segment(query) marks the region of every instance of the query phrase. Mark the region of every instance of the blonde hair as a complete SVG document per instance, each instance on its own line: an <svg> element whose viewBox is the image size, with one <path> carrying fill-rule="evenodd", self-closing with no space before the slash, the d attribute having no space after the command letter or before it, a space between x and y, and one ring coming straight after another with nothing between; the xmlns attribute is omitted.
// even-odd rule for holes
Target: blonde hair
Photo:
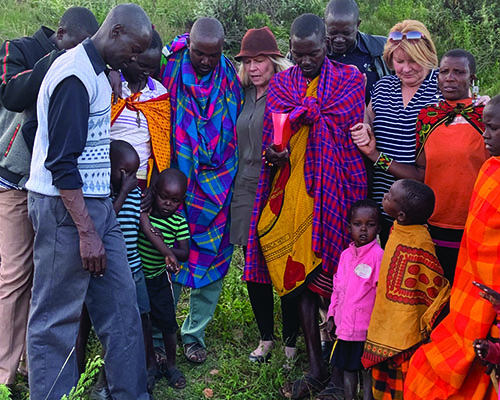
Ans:
<svg viewBox="0 0 500 400"><path fill-rule="evenodd" d="M270 59L274 66L274 73L277 73L286 70L292 66L292 62L284 57L280 57L272 55L259 55L264 56ZM245 70L243 59L239 66L238 75L241 81L243 87L248 87L252 85L251 81L248 75Z"/></svg>
<svg viewBox="0 0 500 400"><path fill-rule="evenodd" d="M393 55L396 50L399 49L403 50L411 59L421 66L428 69L435 69L438 65L438 59L436 49L429 32L423 23L415 20L404 20L404 21L396 24L389 32L399 32L406 33L412 31L417 31L422 33L424 37L417 41L402 40L398 42L392 42L389 38L387 41L384 48L383 58L387 65L392 70L394 70L393 61Z"/></svg>

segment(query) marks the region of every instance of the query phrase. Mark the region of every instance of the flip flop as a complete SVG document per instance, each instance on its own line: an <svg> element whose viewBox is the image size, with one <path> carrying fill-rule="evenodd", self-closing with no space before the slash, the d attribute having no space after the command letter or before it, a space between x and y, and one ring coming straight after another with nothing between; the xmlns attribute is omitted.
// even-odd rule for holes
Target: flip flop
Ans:
<svg viewBox="0 0 500 400"><path fill-rule="evenodd" d="M182 372L178 369L176 368L172 368L174 369L164 371L164 375L165 377L168 381L169 385L175 389L179 390L185 388L187 384L185 377ZM180 378L184 378L184 382L180 383L179 384L179 379L182 379Z"/></svg>
<svg viewBox="0 0 500 400"><path fill-rule="evenodd" d="M332 383L330 382L325 389L318 394L316 395L316 399L321 400L345 400L345 394L344 389L337 387Z"/></svg>
<svg viewBox="0 0 500 400"><path fill-rule="evenodd" d="M200 364L206 361L207 357L206 349L203 346L197 342L192 342L194 343L184 344L184 354L187 359L192 362Z"/></svg>

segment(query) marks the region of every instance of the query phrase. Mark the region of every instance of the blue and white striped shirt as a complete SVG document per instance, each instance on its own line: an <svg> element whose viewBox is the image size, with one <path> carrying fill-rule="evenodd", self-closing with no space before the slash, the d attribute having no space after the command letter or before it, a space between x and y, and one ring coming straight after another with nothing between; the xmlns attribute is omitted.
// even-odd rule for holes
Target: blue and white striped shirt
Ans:
<svg viewBox="0 0 500 400"><path fill-rule="evenodd" d="M117 215L117 219L120 225L125 241L127 252L127 257L132 274L138 272L142 267L141 259L139 254L137 245L138 241L140 218L141 190L137 187L128 194L122 207Z"/></svg>
<svg viewBox="0 0 500 400"><path fill-rule="evenodd" d="M441 98L437 83L438 70L431 70L405 108L403 103L401 83L398 77L394 75L385 76L375 84L372 96L372 108L375 114L373 127L377 145L377 149L401 163L408 164L414 164L416 155L416 122L419 112L428 105L436 103ZM397 179L390 174L386 173L378 168L374 168L374 172L372 192L372 198L380 204L384 194L388 192L390 187Z"/></svg>

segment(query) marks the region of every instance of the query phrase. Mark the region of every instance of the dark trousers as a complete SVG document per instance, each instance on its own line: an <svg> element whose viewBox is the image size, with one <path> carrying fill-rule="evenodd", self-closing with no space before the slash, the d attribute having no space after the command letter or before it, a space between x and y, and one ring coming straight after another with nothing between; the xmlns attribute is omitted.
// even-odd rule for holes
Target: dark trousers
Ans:
<svg viewBox="0 0 500 400"><path fill-rule="evenodd" d="M252 282L247 282L247 287L251 304L257 323L261 335L261 339L266 341L274 339L274 303L273 288L272 284L264 284ZM297 297L290 298L281 298L281 305L283 325L282 333L284 346L295 347L300 324L297 307Z"/></svg>

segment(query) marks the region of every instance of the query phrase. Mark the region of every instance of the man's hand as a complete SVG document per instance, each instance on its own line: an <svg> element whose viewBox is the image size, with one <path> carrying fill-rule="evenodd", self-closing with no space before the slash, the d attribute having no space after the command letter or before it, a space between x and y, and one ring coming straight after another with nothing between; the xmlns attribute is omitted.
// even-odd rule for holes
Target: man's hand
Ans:
<svg viewBox="0 0 500 400"><path fill-rule="evenodd" d="M108 79L110 83L111 89L112 87L113 104L116 104L119 98L122 98L122 83L120 75L121 74L117 71L111 70L108 75Z"/></svg>
<svg viewBox="0 0 500 400"><path fill-rule="evenodd" d="M153 197L153 192L150 186L142 192L141 204L140 206L141 208L141 212L150 212L150 211L152 207L154 198Z"/></svg>
<svg viewBox="0 0 500 400"><path fill-rule="evenodd" d="M277 152L274 147L274 145L272 145L266 148L264 158L265 156L266 161L278 167L284 166L288 161L289 157L289 153L287 148L281 152Z"/></svg>
<svg viewBox="0 0 500 400"><path fill-rule="evenodd" d="M473 343L473 347L476 354L480 359L485 360L489 350L489 341L484 339L475 339Z"/></svg>
<svg viewBox="0 0 500 400"><path fill-rule="evenodd" d="M83 268L95 276L103 276L107 267L106 253L102 241L97 232L93 231L88 233L80 234L80 252L82 260Z"/></svg>
<svg viewBox="0 0 500 400"><path fill-rule="evenodd" d="M500 315L500 293L485 285L481 283L475 281L472 283L482 291L479 294L481 297L489 301L492 305L497 314Z"/></svg>
<svg viewBox="0 0 500 400"><path fill-rule="evenodd" d="M93 221L88 212L81 189L60 189L60 193L61 199L76 226L79 236L80 251L83 268L96 276L102 276L105 272L107 264L106 253L101 239L95 228Z"/></svg>

